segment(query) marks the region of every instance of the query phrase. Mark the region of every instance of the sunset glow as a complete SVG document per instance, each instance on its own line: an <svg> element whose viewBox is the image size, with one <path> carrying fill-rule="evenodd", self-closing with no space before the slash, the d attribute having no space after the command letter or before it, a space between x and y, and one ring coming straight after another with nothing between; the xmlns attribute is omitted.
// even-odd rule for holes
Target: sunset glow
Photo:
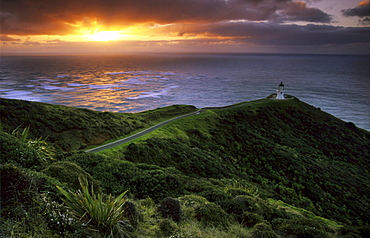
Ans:
<svg viewBox="0 0 370 238"><path fill-rule="evenodd" d="M268 49L274 52L323 53L349 53L370 54L369 28L370 24L370 8L368 0L331 0L323 1L301 0L244 0L204 0L200 1L186 0L172 0L170 6L167 0L132 1L128 0L95 0L86 5L83 0L47 1L32 0L6 1L1 0L1 53L35 53L39 52L62 53L95 53L111 51L116 52L119 48L121 53L136 51L169 51L196 52L200 51L221 52L264 52ZM104 44L104 50L100 44Z"/></svg>
<svg viewBox="0 0 370 238"><path fill-rule="evenodd" d="M124 39L126 36L122 33L118 31L99 31L101 32L97 32L91 35L87 35L87 39L88 38L94 41L115 41Z"/></svg>

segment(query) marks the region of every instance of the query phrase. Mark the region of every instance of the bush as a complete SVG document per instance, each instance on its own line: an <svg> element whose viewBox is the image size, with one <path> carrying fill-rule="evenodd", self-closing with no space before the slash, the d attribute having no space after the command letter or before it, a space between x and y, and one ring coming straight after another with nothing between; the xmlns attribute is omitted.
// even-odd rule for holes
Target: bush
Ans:
<svg viewBox="0 0 370 238"><path fill-rule="evenodd" d="M97 183L91 176L91 175L86 172L79 166L71 162L67 161L59 161L50 165L45 169L43 171L45 174L57 179L61 182L66 183L70 186L70 188L77 190L80 186L79 178L86 179L87 179L89 183L93 186L95 191L99 192L100 188Z"/></svg>
<svg viewBox="0 0 370 238"><path fill-rule="evenodd" d="M247 211L243 213L240 218L240 222L248 227L252 227L259 223L263 221L263 217L262 216L255 213L247 212Z"/></svg>
<svg viewBox="0 0 370 238"><path fill-rule="evenodd" d="M159 226L161 234L157 234L161 237L167 237L172 235L179 230L179 228L177 224L173 221L170 219L163 219L159 224Z"/></svg>
<svg viewBox="0 0 370 238"><path fill-rule="evenodd" d="M1 147L0 154L0 164L12 163L25 168L29 168L34 167L41 166L41 159L36 151L32 148L23 143L18 139L4 132L0 132L0 143Z"/></svg>
<svg viewBox="0 0 370 238"><path fill-rule="evenodd" d="M195 218L199 221L204 225L209 226L218 226L225 227L229 225L229 223L228 214L218 205L212 202L195 207Z"/></svg>
<svg viewBox="0 0 370 238"><path fill-rule="evenodd" d="M186 195L178 198L181 204L186 207L195 207L201 205L203 205L210 202L205 198L200 196L194 195Z"/></svg>
<svg viewBox="0 0 370 238"><path fill-rule="evenodd" d="M181 208L179 200L173 198L167 197L161 201L157 210L161 215L164 218L170 218L174 221L176 222L180 222L181 218Z"/></svg>
<svg viewBox="0 0 370 238"><path fill-rule="evenodd" d="M8 206L15 206L21 204L28 206L33 205L33 196L38 192L38 188L35 182L31 176L24 170L15 166L16 165L7 164L5 165L0 165L0 180L1 184L0 197L0 207L3 209Z"/></svg>
<svg viewBox="0 0 370 238"><path fill-rule="evenodd" d="M228 210L228 208L233 197L231 195L227 194L221 189L220 188L213 185L212 187L207 188L207 190L205 190L199 193L199 195L205 197L208 201L213 202L221 206L223 209Z"/></svg>
<svg viewBox="0 0 370 238"><path fill-rule="evenodd" d="M93 168L104 162L106 160L106 156L94 153L87 153L84 152L80 153L67 153L61 154L58 156L62 157L61 160L64 159L71 161L77 164L83 168L87 171L88 171Z"/></svg>
<svg viewBox="0 0 370 238"><path fill-rule="evenodd" d="M274 229L288 235L294 235L298 237L305 237L322 238L326 238L331 237L326 232L335 232L323 223L310 219L297 217L292 219L283 219L281 218L272 220L272 224Z"/></svg>
<svg viewBox="0 0 370 238"><path fill-rule="evenodd" d="M137 227L139 223L140 218L141 220L141 216L140 214L136 208L135 204L133 202L127 201L126 201L123 207L124 211L125 211L124 213L125 217L127 217L132 227L137 228Z"/></svg>
<svg viewBox="0 0 370 238"><path fill-rule="evenodd" d="M267 238L278 238L279 236L272 230L271 226L266 224L267 223L257 223L253 228L253 230L251 236L253 238L262 238L260 237Z"/></svg>

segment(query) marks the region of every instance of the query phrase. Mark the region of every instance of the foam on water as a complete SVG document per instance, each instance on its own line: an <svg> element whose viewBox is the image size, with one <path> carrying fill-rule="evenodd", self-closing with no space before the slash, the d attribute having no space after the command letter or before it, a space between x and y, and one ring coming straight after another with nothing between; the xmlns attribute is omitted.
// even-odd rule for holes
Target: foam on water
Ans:
<svg viewBox="0 0 370 238"><path fill-rule="evenodd" d="M144 81L142 81L140 77L134 77L136 78L131 78L127 80L123 81L122 82L122 83L127 84L134 84L143 85L148 83Z"/></svg>
<svg viewBox="0 0 370 238"><path fill-rule="evenodd" d="M86 86L86 84L76 83L68 83L66 84L70 87L79 87Z"/></svg>
<svg viewBox="0 0 370 238"><path fill-rule="evenodd" d="M62 78L69 77L71 75L57 75L56 78Z"/></svg>

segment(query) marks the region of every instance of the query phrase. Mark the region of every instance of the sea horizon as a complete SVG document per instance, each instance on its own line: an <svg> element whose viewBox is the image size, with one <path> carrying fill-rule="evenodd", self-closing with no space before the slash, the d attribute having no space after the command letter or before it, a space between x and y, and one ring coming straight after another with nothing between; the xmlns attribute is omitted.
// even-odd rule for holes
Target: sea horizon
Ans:
<svg viewBox="0 0 370 238"><path fill-rule="evenodd" d="M100 55L91 54L67 55L25 55L1 56L0 97L43 102L103 111L120 112L139 112L176 104L194 105L199 108L206 107L225 106L241 102L261 99L275 93L279 82L285 82L286 93L323 110L345 121L352 122L359 127L370 131L370 88L369 84L370 72L368 68L369 59L368 55L335 55L263 53L167 53L113 54Z"/></svg>

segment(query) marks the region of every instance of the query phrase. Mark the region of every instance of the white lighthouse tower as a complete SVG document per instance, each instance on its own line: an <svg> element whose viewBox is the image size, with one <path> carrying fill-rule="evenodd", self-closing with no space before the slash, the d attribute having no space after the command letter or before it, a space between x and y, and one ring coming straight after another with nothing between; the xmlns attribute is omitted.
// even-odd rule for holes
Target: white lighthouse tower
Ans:
<svg viewBox="0 0 370 238"><path fill-rule="evenodd" d="M284 94L284 86L283 82L281 82L278 87L276 99L280 100L285 99Z"/></svg>

